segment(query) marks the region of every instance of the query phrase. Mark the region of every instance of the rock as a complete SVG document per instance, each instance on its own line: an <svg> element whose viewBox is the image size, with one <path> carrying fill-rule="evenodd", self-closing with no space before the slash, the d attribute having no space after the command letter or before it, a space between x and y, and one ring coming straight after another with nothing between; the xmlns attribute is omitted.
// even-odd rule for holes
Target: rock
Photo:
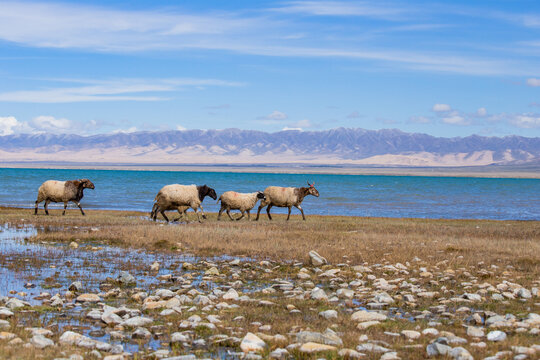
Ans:
<svg viewBox="0 0 540 360"><path fill-rule="evenodd" d="M408 339L414 340L419 338L421 335L421 333L417 331L411 330L403 330L402 332L401 330L401 335L405 336Z"/></svg>
<svg viewBox="0 0 540 360"><path fill-rule="evenodd" d="M100 302L101 300L101 298L96 294L86 293L78 296L76 299L77 302Z"/></svg>
<svg viewBox="0 0 540 360"><path fill-rule="evenodd" d="M397 360L401 359L397 354L397 352L386 352L388 353L384 353L380 358L380 360Z"/></svg>
<svg viewBox="0 0 540 360"><path fill-rule="evenodd" d="M35 347L39 349L42 349L50 346L54 346L54 341L51 340L42 335L36 334L31 338L30 343Z"/></svg>
<svg viewBox="0 0 540 360"><path fill-rule="evenodd" d="M68 290L74 292L80 292L82 289L82 283L79 281L74 281L68 288Z"/></svg>
<svg viewBox="0 0 540 360"><path fill-rule="evenodd" d="M360 358L365 356L364 354L360 353L355 350L351 349L342 349L338 352L338 356L339 356L345 359L360 359Z"/></svg>
<svg viewBox="0 0 540 360"><path fill-rule="evenodd" d="M336 294L339 298L348 299L352 299L354 296L354 291L350 289L343 289L343 288L337 290Z"/></svg>
<svg viewBox="0 0 540 360"><path fill-rule="evenodd" d="M328 297L324 290L320 288L316 287L314 288L313 288L310 294L311 299L316 300L324 301L328 300Z"/></svg>
<svg viewBox="0 0 540 360"><path fill-rule="evenodd" d="M0 340L3 341L7 341L11 340L18 337L17 336L17 335L13 333L8 332L0 331Z"/></svg>
<svg viewBox="0 0 540 360"><path fill-rule="evenodd" d="M14 313L6 308L0 308L0 319L6 319L11 317L15 314Z"/></svg>
<svg viewBox="0 0 540 360"><path fill-rule="evenodd" d="M532 326L536 326L540 325L540 315L539 315L535 313L529 313L527 317L524 321L527 323Z"/></svg>
<svg viewBox="0 0 540 360"><path fill-rule="evenodd" d="M362 330L364 330L372 326L374 326L380 324L380 321L364 321L366 322L362 322L358 323L357 328L357 329Z"/></svg>
<svg viewBox="0 0 540 360"><path fill-rule="evenodd" d="M482 301L482 299L480 295L476 294L469 293L465 293L463 296L463 298L476 302Z"/></svg>
<svg viewBox="0 0 540 360"><path fill-rule="evenodd" d="M157 290L155 295L161 299L166 300L173 298L173 297L177 294L172 291L168 289L161 289Z"/></svg>
<svg viewBox="0 0 540 360"><path fill-rule="evenodd" d="M274 359L285 359L288 357L289 353L286 349L281 348L277 348L269 354L269 358Z"/></svg>
<svg viewBox="0 0 540 360"><path fill-rule="evenodd" d="M108 312L101 315L100 318L103 322L109 325L109 324L113 324L114 325L122 323L124 321L121 317L116 314L112 312Z"/></svg>
<svg viewBox="0 0 540 360"><path fill-rule="evenodd" d="M69 247L73 249L77 249L79 246L79 244L77 242L73 241L71 243L70 241Z"/></svg>
<svg viewBox="0 0 540 360"><path fill-rule="evenodd" d="M519 297L525 299L530 299L532 296L531 292L527 289L526 288L522 288L520 289L519 289L517 294L518 296Z"/></svg>
<svg viewBox="0 0 540 360"><path fill-rule="evenodd" d="M371 321L383 321L387 319L387 316L383 314L377 312L371 311L361 310L352 314L351 319L351 320L360 322Z"/></svg>
<svg viewBox="0 0 540 360"><path fill-rule="evenodd" d="M356 350L361 352L364 351L374 352L381 353L385 353L391 351L390 349L386 348L385 347L370 343L364 343L357 346Z"/></svg>
<svg viewBox="0 0 540 360"><path fill-rule="evenodd" d="M152 337L152 335L150 331L145 328L141 327L139 327L133 332L132 337L134 339L148 339Z"/></svg>
<svg viewBox="0 0 540 360"><path fill-rule="evenodd" d="M20 300L16 298L10 298L5 304L6 307L12 310L24 307L29 305L29 304Z"/></svg>
<svg viewBox="0 0 540 360"><path fill-rule="evenodd" d="M172 334L171 335L171 340L169 340L173 343L180 343L189 342L189 338L185 335L181 333L177 332L176 332Z"/></svg>
<svg viewBox="0 0 540 360"><path fill-rule="evenodd" d="M241 342L240 347L243 352L246 353L251 351L256 352L264 352L267 347L266 343L264 341L254 334L250 332L248 332L244 337Z"/></svg>
<svg viewBox="0 0 540 360"><path fill-rule="evenodd" d="M232 288L230 289L221 297L225 300L234 300L238 299L239 295L237 291L234 289Z"/></svg>
<svg viewBox="0 0 540 360"><path fill-rule="evenodd" d="M211 275L209 276L215 275L219 275L219 272L217 268L215 267L211 267L211 268L206 271L205 270L205 275Z"/></svg>
<svg viewBox="0 0 540 360"><path fill-rule="evenodd" d="M326 329L324 333L315 332L307 331L301 331L296 334L296 341L301 344L311 342L334 346L342 346L343 344L341 339L334 331L330 329Z"/></svg>
<svg viewBox="0 0 540 360"><path fill-rule="evenodd" d="M380 303L389 304L394 303L394 299L387 293L386 292L383 292L376 294L373 299L378 303Z"/></svg>
<svg viewBox="0 0 540 360"><path fill-rule="evenodd" d="M140 316L136 316L126 320L121 323L122 326L135 327L143 327L143 326L151 324L153 321L153 319L145 317Z"/></svg>
<svg viewBox="0 0 540 360"><path fill-rule="evenodd" d="M117 281L122 285L127 286L134 285L136 284L136 280L134 276L125 271L121 271L119 277L118 275Z"/></svg>
<svg viewBox="0 0 540 360"><path fill-rule="evenodd" d="M484 329L479 327L476 327L470 326L468 327L467 328L467 335L471 337L476 337L478 338L483 337L485 336Z"/></svg>
<svg viewBox="0 0 540 360"><path fill-rule="evenodd" d="M462 347L456 347L451 350L449 354L453 359L460 360L474 360L470 353L464 348Z"/></svg>
<svg viewBox="0 0 540 360"><path fill-rule="evenodd" d="M307 353L313 353L327 351L333 351L337 349L336 347L330 345L322 344L312 342L308 342L303 344L302 344L299 349L300 352Z"/></svg>
<svg viewBox="0 0 540 360"><path fill-rule="evenodd" d="M426 347L427 355L430 357L442 355L443 356L448 355L452 349L450 346L436 342L431 344L430 344Z"/></svg>
<svg viewBox="0 0 540 360"><path fill-rule="evenodd" d="M492 331L487 334L487 340L489 341L498 342L506 340L507 336L505 332L496 330L497 331Z"/></svg>
<svg viewBox="0 0 540 360"><path fill-rule="evenodd" d="M320 316L328 320L336 319L338 318L338 314L337 311L333 310L328 310L320 312L319 311L319 316Z"/></svg>
<svg viewBox="0 0 540 360"><path fill-rule="evenodd" d="M159 271L160 267L160 263L156 261L153 263L152 264L150 268L151 271L155 272Z"/></svg>
<svg viewBox="0 0 540 360"><path fill-rule="evenodd" d="M439 335L439 331L437 329L433 328L427 328L423 330L422 333L424 335L438 336Z"/></svg>
<svg viewBox="0 0 540 360"><path fill-rule="evenodd" d="M317 267L328 263L326 259L317 253L317 252L313 250L308 253L312 265Z"/></svg>

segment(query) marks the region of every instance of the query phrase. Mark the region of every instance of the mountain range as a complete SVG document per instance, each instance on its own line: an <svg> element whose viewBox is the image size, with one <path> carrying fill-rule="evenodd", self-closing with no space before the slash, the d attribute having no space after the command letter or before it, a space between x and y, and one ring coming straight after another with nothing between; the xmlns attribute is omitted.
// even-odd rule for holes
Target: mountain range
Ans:
<svg viewBox="0 0 540 360"><path fill-rule="evenodd" d="M540 137L507 136L503 137L486 137L475 135L464 137L446 138L417 133L406 133L396 129L374 130L339 128L323 131L299 131L291 130L269 133L260 131L235 129L213 130L196 130L120 133L85 136L69 134L21 134L0 136L0 162L42 162L156 164L302 164L408 166L467 166L540 164Z"/></svg>

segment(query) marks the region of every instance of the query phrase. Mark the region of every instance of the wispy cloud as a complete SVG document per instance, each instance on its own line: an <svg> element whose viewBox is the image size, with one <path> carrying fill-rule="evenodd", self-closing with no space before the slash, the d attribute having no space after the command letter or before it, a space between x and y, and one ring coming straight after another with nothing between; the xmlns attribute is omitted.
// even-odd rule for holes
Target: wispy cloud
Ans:
<svg viewBox="0 0 540 360"><path fill-rule="evenodd" d="M401 8L394 4L390 6L381 5L377 2L358 1L354 2L328 1L292 1L283 6L271 9L275 11L285 13L296 13L317 16L356 16L389 19L394 19L400 15L410 12L410 9Z"/></svg>
<svg viewBox="0 0 540 360"><path fill-rule="evenodd" d="M537 66L518 59L510 60L506 57L467 51L449 51L443 44L428 51L415 48L412 41L407 47L395 47L392 42L385 41L369 44L356 41L362 30L345 25L327 40L320 31L321 23L310 23L289 18L284 14L301 14L317 16L358 16L402 21L396 27L393 21L389 31L426 30L440 25L415 23L409 20L404 21L401 16L425 11L415 5L388 3L325 1L296 1L285 3L279 7L248 12L213 12L191 13L174 8L150 10L126 10L115 8L63 3L29 2L8 1L3 3L0 15L0 40L31 47L74 49L93 52L111 52L115 53L161 51L221 51L262 56L325 58L339 58L382 62L416 71L455 73L475 75L512 75L529 76L536 73ZM144 101L154 101L160 98L148 97ZM85 100L84 94L73 97ZM290 34L302 34L292 38ZM124 98L131 101L131 95Z"/></svg>
<svg viewBox="0 0 540 360"><path fill-rule="evenodd" d="M98 101L161 101L169 99L163 96L147 95L150 94L172 92L187 88L195 88L199 89L209 86L241 86L241 83L231 82L214 79L188 79L127 79L105 80L66 80L64 81L87 84L84 86L80 86L49 88L8 92L0 93L0 102L48 103L64 103Z"/></svg>

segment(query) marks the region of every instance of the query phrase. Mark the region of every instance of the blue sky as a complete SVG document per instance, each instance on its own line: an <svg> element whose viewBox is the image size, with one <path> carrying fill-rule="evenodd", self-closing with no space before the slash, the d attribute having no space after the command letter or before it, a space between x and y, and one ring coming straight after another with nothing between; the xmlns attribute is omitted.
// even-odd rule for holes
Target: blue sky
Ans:
<svg viewBox="0 0 540 360"><path fill-rule="evenodd" d="M447 137L472 135L499 136L513 135L540 136L540 3L536 1L267 1L263 2L243 1L98 1L92 2L0 1L0 135L45 132L84 134L181 129L219 129L232 127L273 132L285 129L321 130L339 127L374 129L392 128Z"/></svg>

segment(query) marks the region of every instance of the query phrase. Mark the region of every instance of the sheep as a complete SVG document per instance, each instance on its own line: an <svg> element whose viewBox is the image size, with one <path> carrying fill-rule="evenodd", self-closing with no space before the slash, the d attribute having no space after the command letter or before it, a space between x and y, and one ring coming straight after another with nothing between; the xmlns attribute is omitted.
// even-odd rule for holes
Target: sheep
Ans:
<svg viewBox="0 0 540 360"><path fill-rule="evenodd" d="M51 202L64 202L64 209L62 215L65 215L68 202L72 201L78 206L83 216L85 215L80 203L80 201L83 197L83 190L86 188L95 189L94 183L87 179L78 179L80 180L62 181L50 180L46 181L39 187L37 200L35 202L35 210L34 215L37 215L38 209L38 204L45 200L44 207L46 215L49 215L48 210L48 204Z"/></svg>
<svg viewBox="0 0 540 360"><path fill-rule="evenodd" d="M207 195L216 200L217 196L215 190L205 185L200 186L192 185L187 185L174 184L164 186L158 193L155 198L155 202L150 215L155 222L159 211L167 222L170 222L165 213L166 210L178 210L179 214L185 213L184 206L188 206L192 208L197 215L199 222L201 222L200 216L196 209L200 208L204 219L206 219L201 203Z"/></svg>
<svg viewBox="0 0 540 360"><path fill-rule="evenodd" d="M258 221L261 209L267 206L267 212L269 220L272 220L270 210L272 206L283 207L288 207L288 214L287 221L289 220L291 212L291 207L293 206L299 209L302 214L303 220L306 220L303 210L300 205L306 195L311 195L319 197L319 192L315 189L314 184L308 183L309 187L301 187L297 188L291 187L283 187L271 186L266 188L264 192L266 199L262 201L259 207L258 206L257 216L255 220Z"/></svg>
<svg viewBox="0 0 540 360"><path fill-rule="evenodd" d="M261 191L250 193L240 193L232 191L228 191L223 193L218 200L218 202L221 201L221 207L218 216L217 220L220 220L223 211L225 210L230 219L234 220L230 214L230 210L241 210L241 216L235 220L239 221L245 216L246 211L248 215L248 220L250 220L250 211L255 205L259 199L265 199L265 195Z"/></svg>

